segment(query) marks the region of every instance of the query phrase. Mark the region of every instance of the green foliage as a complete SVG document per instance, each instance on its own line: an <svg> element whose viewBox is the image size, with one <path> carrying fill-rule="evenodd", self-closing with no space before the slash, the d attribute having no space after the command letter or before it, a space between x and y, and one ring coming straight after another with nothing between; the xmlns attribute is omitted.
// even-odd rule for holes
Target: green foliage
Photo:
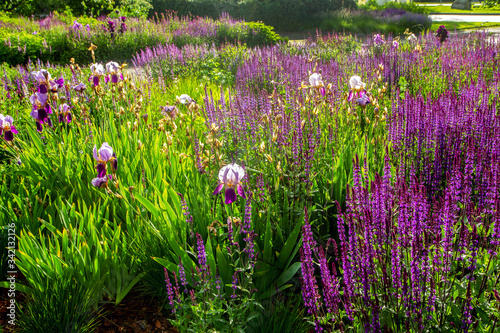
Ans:
<svg viewBox="0 0 500 333"><path fill-rule="evenodd" d="M342 8L356 8L356 3L351 0L346 1L334 0L335 1L325 0L316 1L310 0L271 0L267 1L253 0L237 2L214 0L197 0L193 1L183 0L152 0L154 12L162 12L166 10L172 10L176 11L181 15L186 15L191 14L197 16L205 16L216 18L224 12L234 17L239 17L243 18L247 21L261 21L282 31L294 31L306 29L314 29L317 25L317 21L320 14L326 11L336 10Z"/></svg>
<svg viewBox="0 0 500 333"><path fill-rule="evenodd" d="M365 34L369 35L374 33L389 34L394 36L403 34L407 30L417 34L424 32L430 29L432 25L432 20L425 15L408 13L404 15L399 16L399 19L385 18L377 16L376 12L363 10L352 11L348 10L343 10L339 11L324 13L321 18L319 25L323 31L348 32L359 34Z"/></svg>
<svg viewBox="0 0 500 333"><path fill-rule="evenodd" d="M52 280L45 280L44 289L49 291L36 290L28 299L26 303L19 308L19 314L16 320L16 325L25 332L41 333L46 332L57 332L66 333L79 332L83 333L96 331L97 321L92 306L96 300L96 296L100 294L99 292L100 283L90 287L76 283L69 275L64 277L56 277Z"/></svg>
<svg viewBox="0 0 500 333"><path fill-rule="evenodd" d="M115 14L118 15L130 17L138 17L145 18L153 7L150 0L120 0L116 3L119 14Z"/></svg>
<svg viewBox="0 0 500 333"><path fill-rule="evenodd" d="M10 64L27 63L30 58L33 62L39 57L50 53L45 39L40 35L24 31L18 32L11 32L4 28L0 28L0 39L5 42L0 43L0 58Z"/></svg>
<svg viewBox="0 0 500 333"><path fill-rule="evenodd" d="M393 1L389 1L383 4L384 5L379 5L376 0L370 0L364 5L360 5L358 8L366 10L376 10L380 11L386 9L402 9L408 12L428 15L430 13L431 9L425 6L421 6L414 2L408 2L406 3Z"/></svg>
<svg viewBox="0 0 500 333"><path fill-rule="evenodd" d="M272 45L276 44L282 40L278 34L274 32L274 28L261 22L248 22L247 24L251 31L251 32L247 38L246 42L249 47L252 47L264 45Z"/></svg>
<svg viewBox="0 0 500 333"><path fill-rule="evenodd" d="M42 23L29 19L0 16L0 21L5 24L0 30L0 57L10 65L26 64L30 60L34 63L39 59L44 62L69 64L70 59L74 57L76 63L85 64L93 62L91 56L87 49L91 43L97 46L96 55L96 61L106 62L110 60L119 61L129 61L137 53L143 49L161 44L172 43L180 47L187 45L201 45L246 44L250 47L277 44L281 39L272 28L261 23L232 22L230 18L217 21L209 19L200 19L201 25L211 25L216 31L216 35L198 36L193 36L191 30L182 31L189 28L189 21L185 19L180 19L174 16L154 22L148 21L144 18L136 19L126 19L123 23L120 18L123 13L114 13L109 18L102 20L86 17L74 17L70 11L61 14L56 12L44 20L46 28L41 27ZM114 21L116 26L114 34L108 30L108 20ZM75 21L84 26L81 30L77 31L72 28ZM120 31L122 23L126 25L126 31ZM87 33L87 24L91 29ZM136 7L126 7L131 10ZM225 81L222 77L219 81ZM172 35L174 29L176 33Z"/></svg>
<svg viewBox="0 0 500 333"><path fill-rule="evenodd" d="M256 258L251 258L237 247L238 239L228 239L228 243L217 245L215 257L211 243L214 239L210 237L205 244L206 256L209 268L206 272L203 266L198 267L195 274L187 274L190 291L184 286L179 286L176 279L167 278L167 284L171 283L174 286L166 287L176 289L175 298L170 290L170 305L176 318L170 322L182 332L208 332L212 331L229 332L244 332L249 322L256 318L261 307L260 303L255 300L255 290L252 281ZM158 262L165 266L166 272L168 267L180 277L180 268L160 258L155 258ZM235 230L234 237L240 233ZM200 252L196 251L199 259ZM231 248L229 252L226 248Z"/></svg>
<svg viewBox="0 0 500 333"><path fill-rule="evenodd" d="M63 75L67 83L84 82L88 87L82 94L63 87L58 95L50 94L51 103L58 107L64 100L72 106L73 120L71 124L54 122L53 128L44 125L42 134L35 130L28 98L37 88L29 74L41 66L12 69L6 64L0 68L5 74L0 89L0 108L13 115L19 132L10 144L0 138L0 221L14 221L19 236L18 267L25 274L28 303L24 306L22 324L26 331L90 331L98 304L105 298L118 305L133 287L145 286L150 294L166 299L163 267L179 276L179 264L182 260L188 280L187 289L195 291L196 304L185 293L178 299L175 323L181 330L206 332L210 329L261 332L305 332L309 327L297 298L285 301L283 292L297 293L299 267L298 256L304 207L308 207L315 230L324 238L335 237L336 221L333 201L344 202L348 185L352 183L353 159L356 155L367 162L363 174L369 182L381 171L388 143L384 120L390 113L396 88L403 93L439 94L451 85L456 89L481 75L488 79L493 78L492 64L478 67L463 63L468 74L443 74L442 50L430 47L419 55L415 45L403 42L395 55L410 54L433 65L423 69L409 66L406 73L398 73L393 82L380 69L366 75L367 87L374 103L364 108L344 102L348 83L323 77L325 91L304 85L292 86L280 65L268 70L260 66L253 68L254 76L238 82L245 94L257 93L273 102L267 110L252 104L248 111L267 115L253 124L240 120L233 107L236 103L234 87L236 74L247 58L261 51L251 49L253 45L278 43L279 38L269 26L252 22L223 28L217 40L236 40L247 45L227 45L211 48L205 57L190 56L184 64L158 58L134 77L125 72L123 81L92 86L90 70L84 66L48 68L53 78ZM96 33L91 39L77 38L58 23L44 36L30 34L38 23L25 19L8 17L2 34L13 34L27 27L19 38L43 44L43 37L50 46L46 60L74 58L85 64L91 61L88 44L94 42L98 59L119 59L139 45L155 44L161 38L149 32L160 27L169 27L163 32L167 40L170 32L186 22L173 21L171 25L153 25L142 19L133 24L144 25L144 34L117 34L111 39L109 32ZM280 44L271 50L285 57L299 55L311 72L330 61L343 70L346 77L356 74L358 64L349 63L346 55L361 51L368 55L386 50L391 45L364 48L352 35L333 38L318 38L303 45ZM220 195L212 196L220 167L235 160L245 162L247 176L245 187L253 193L249 210L254 231L255 263L249 261L247 234L241 232L248 201L241 199L229 206L224 204ZM290 127L288 141L300 130L304 139L300 143L304 150L311 148L307 136L320 138L310 165L312 172L306 178L303 161L292 160L292 147L276 143L274 128ZM91 186L97 164L92 155L94 145L98 147L107 141L117 154L118 168L105 189ZM475 294L485 294L477 303L476 318L494 317L493 285L485 276L498 270L486 255L480 262L483 285L471 286ZM204 238L211 280L196 280L197 258L195 232ZM241 134L210 123L206 115L210 101L227 116L226 124L241 123ZM463 299L468 286L463 276L458 275L452 289L454 298ZM180 94L189 94L197 103L188 106L175 101ZM76 17L56 14L54 21L70 25ZM98 28L103 22L90 18L78 18L78 22ZM177 115L170 116L158 111L167 105L177 106ZM236 272L239 280L233 300L232 277ZM228 218L234 221L233 240L229 238ZM444 314L455 322L456 315L451 308ZM304 123L293 121L299 109ZM389 310L384 310L382 320L390 320ZM7 99L4 87L9 86L12 97ZM15 78L21 82L20 91L16 91ZM469 48L481 47L472 40ZM484 319L483 329L491 328ZM54 107L54 121L59 108ZM221 280L217 290L217 274Z"/></svg>
<svg viewBox="0 0 500 333"><path fill-rule="evenodd" d="M283 332L294 333L299 333L308 332L313 328L308 322L305 317L305 310L302 306L302 299L296 295L286 296L281 295L269 300L263 302L264 311L260 312L258 317L251 321L248 325L246 332L253 333L279 333Z"/></svg>

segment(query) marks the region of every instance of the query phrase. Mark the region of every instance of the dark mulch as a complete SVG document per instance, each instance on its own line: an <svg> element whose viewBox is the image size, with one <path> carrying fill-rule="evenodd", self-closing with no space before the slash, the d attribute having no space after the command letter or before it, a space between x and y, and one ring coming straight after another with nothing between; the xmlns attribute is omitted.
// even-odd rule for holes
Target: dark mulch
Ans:
<svg viewBox="0 0 500 333"><path fill-rule="evenodd" d="M126 297L117 307L112 304L108 304L104 305L102 315L99 319L99 326L96 333L140 333L144 332L151 333L176 333L178 332L170 323L167 316L161 308L161 304L156 300L146 295L142 295L137 292L131 292Z"/></svg>

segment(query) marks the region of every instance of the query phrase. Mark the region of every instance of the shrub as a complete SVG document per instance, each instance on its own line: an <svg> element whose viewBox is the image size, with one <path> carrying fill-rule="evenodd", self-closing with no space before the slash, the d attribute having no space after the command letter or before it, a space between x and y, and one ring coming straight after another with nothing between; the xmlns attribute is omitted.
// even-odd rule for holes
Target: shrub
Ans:
<svg viewBox="0 0 500 333"><path fill-rule="evenodd" d="M322 31L329 31L333 30L338 32L347 31L354 33L368 34L377 33L387 34L391 33L395 35L401 34L407 30L418 33L428 30L432 26L432 21L427 15L410 12L403 9L393 8L385 8L387 9L370 11L362 10L345 10L334 12L325 13L322 17L321 24Z"/></svg>
<svg viewBox="0 0 500 333"><path fill-rule="evenodd" d="M369 0L367 4L358 6L360 9L371 10L375 10L380 11L388 9L397 9L419 14L424 14L426 15L430 13L430 9L425 6L420 6L417 4L412 2L410 3L404 3L392 1L387 2L383 5L379 5L375 0Z"/></svg>

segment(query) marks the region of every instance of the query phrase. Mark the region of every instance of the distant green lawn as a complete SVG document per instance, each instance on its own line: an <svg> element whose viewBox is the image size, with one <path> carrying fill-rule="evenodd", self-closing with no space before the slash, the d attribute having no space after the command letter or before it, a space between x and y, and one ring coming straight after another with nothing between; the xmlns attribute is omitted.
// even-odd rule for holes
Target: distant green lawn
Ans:
<svg viewBox="0 0 500 333"><path fill-rule="evenodd" d="M441 25L445 25L446 29L450 31L458 30L473 29L478 29L492 27L499 27L500 23L494 23L496 22L491 23L467 22L456 22L446 21L442 21L440 22L433 22L431 29L432 31L436 31Z"/></svg>
<svg viewBox="0 0 500 333"><path fill-rule="evenodd" d="M452 10L450 6L443 6L439 5L441 6L426 6L430 11L432 13L451 13L472 14L499 14L500 16L500 7L488 8L482 8L481 6L477 6L471 10L463 10L453 9ZM418 3L421 4L425 4L423 3Z"/></svg>

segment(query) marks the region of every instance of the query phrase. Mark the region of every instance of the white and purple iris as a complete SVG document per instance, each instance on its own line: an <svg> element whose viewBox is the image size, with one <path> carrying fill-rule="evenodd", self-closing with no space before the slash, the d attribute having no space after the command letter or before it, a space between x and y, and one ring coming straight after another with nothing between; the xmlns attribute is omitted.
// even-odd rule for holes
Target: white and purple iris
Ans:
<svg viewBox="0 0 500 333"><path fill-rule="evenodd" d="M185 94L181 94L181 96L177 96L176 99L181 103L185 105L188 105L194 102L194 101L189 95Z"/></svg>
<svg viewBox="0 0 500 333"><path fill-rule="evenodd" d="M7 141L12 141L14 136L12 135L19 133L13 125L13 118L10 116L5 116L1 114L0 115L0 135L4 134L4 139Z"/></svg>
<svg viewBox="0 0 500 333"><path fill-rule="evenodd" d="M325 94L325 89L321 74L317 73L314 73L310 75L309 80L310 86L315 88L319 89L322 95L324 96Z"/></svg>
<svg viewBox="0 0 500 333"><path fill-rule="evenodd" d="M352 76L349 81L351 89L349 93L348 100L349 101L353 101L351 100L356 99L356 101L360 106L365 107L369 102L370 104L370 99L365 89L366 85L363 81L362 83L360 76Z"/></svg>
<svg viewBox="0 0 500 333"><path fill-rule="evenodd" d="M214 192L213 195L220 193L225 186L225 204L231 204L237 200L237 193L241 198L246 198L243 187L240 183L245 175L244 169L238 165L233 163L223 167L219 172L218 176L219 180L219 183Z"/></svg>
<svg viewBox="0 0 500 333"><path fill-rule="evenodd" d="M46 94L48 92L49 82L51 80L51 76L49 72L44 69L39 70L41 71L36 71L32 73L32 74L37 82L39 83L38 92L42 94Z"/></svg>
<svg viewBox="0 0 500 333"><path fill-rule="evenodd" d="M84 84L81 82L76 85L72 87L75 91L80 92L80 93L84 91L86 88L85 84Z"/></svg>
<svg viewBox="0 0 500 333"><path fill-rule="evenodd" d="M91 73L92 71L92 75L89 79L89 81L92 81L95 87L96 86L97 87L99 85L100 77L104 75L105 73L105 71L103 66L104 65L95 63L90 66Z"/></svg>
<svg viewBox="0 0 500 333"><path fill-rule="evenodd" d="M107 175L107 163L109 162L112 168L112 172L116 172L118 166L117 159L112 147L106 142L104 142L99 150L94 145L93 152L93 157L98 163L96 168L98 172L98 176L91 181L92 185L96 187L100 187L107 186L107 182L112 179L112 174Z"/></svg>
<svg viewBox="0 0 500 333"><path fill-rule="evenodd" d="M37 131L41 132L43 129L42 124L45 123L51 127L52 123L48 115L52 113L51 105L48 102L48 98L47 94L37 92L30 97L30 101L32 104L32 110L30 114L36 121Z"/></svg>
<svg viewBox="0 0 500 333"><path fill-rule="evenodd" d="M118 63L114 62L108 62L106 65L106 70L108 74L105 78L105 82L107 83L111 80L112 83L117 83L119 79L123 80L123 74L119 72L121 68L121 67Z"/></svg>
<svg viewBox="0 0 500 333"><path fill-rule="evenodd" d="M52 92L56 93L58 89L62 87L64 83L64 81L63 77L62 77L58 79L53 79L48 71L44 69L39 70L41 71L36 71L32 73L35 79L39 84L37 91L42 94L46 94L49 90Z"/></svg>
<svg viewBox="0 0 500 333"><path fill-rule="evenodd" d="M69 124L72 120L72 115L70 111L70 106L69 106L65 103L59 106L59 122L61 122L65 121Z"/></svg>

